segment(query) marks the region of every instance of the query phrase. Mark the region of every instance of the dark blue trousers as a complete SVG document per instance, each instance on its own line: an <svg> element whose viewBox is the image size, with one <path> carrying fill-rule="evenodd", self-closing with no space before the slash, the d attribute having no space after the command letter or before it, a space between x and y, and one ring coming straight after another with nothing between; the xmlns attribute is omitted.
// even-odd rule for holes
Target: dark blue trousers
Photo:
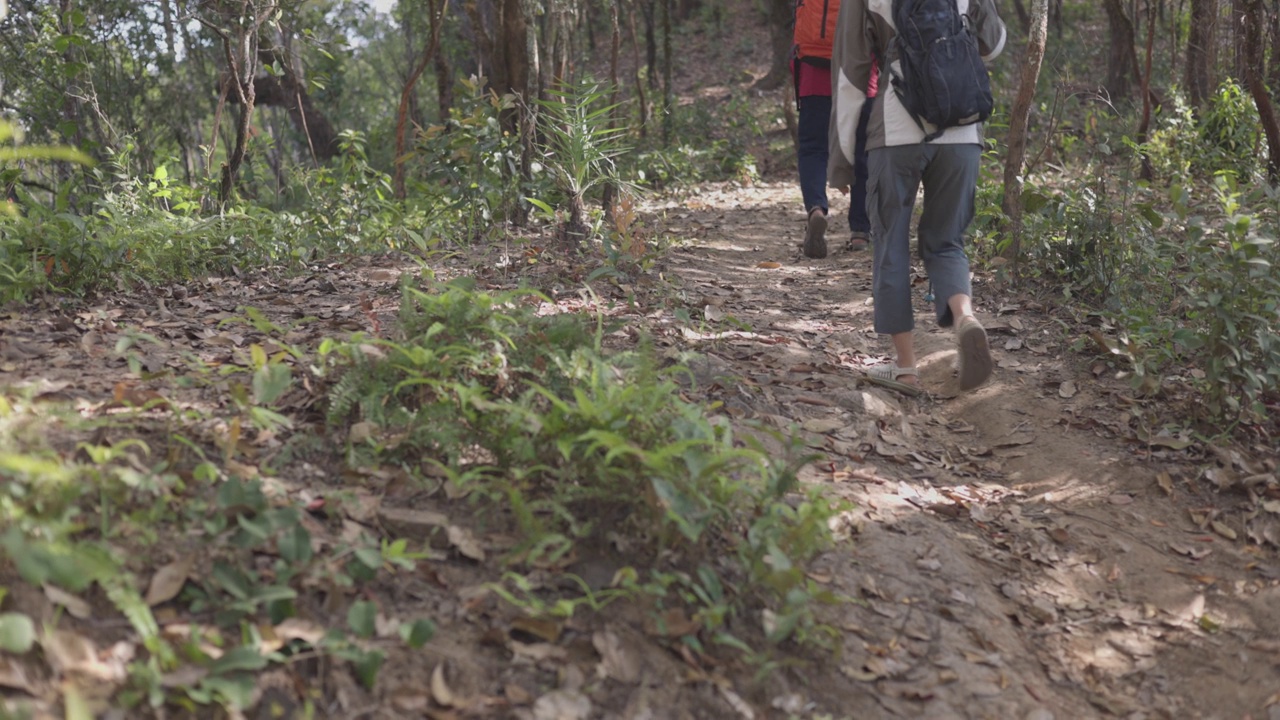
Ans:
<svg viewBox="0 0 1280 720"><path fill-rule="evenodd" d="M799 99L798 128L798 167L800 184L806 215L816 206L828 212L829 206L826 192L829 149L829 126L833 99L828 96L806 96ZM867 162L866 143L867 126L874 101L874 97L864 104L855 137L855 181L851 189L848 219L850 231L869 233L870 223L866 209Z"/></svg>

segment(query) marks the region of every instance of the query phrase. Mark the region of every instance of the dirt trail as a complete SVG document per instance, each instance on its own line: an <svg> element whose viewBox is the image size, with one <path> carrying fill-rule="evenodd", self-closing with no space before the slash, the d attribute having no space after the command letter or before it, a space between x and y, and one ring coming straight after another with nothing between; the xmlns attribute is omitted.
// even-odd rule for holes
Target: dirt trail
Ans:
<svg viewBox="0 0 1280 720"><path fill-rule="evenodd" d="M693 363L705 387L737 418L800 425L824 457L805 477L856 503L853 541L823 560L833 587L864 602L845 608L836 623L847 632L845 657L808 674L808 688L780 683L776 693L799 692L840 717L1016 718L1149 717L1192 718L1280 718L1280 568L1274 554L1227 539L1192 522L1197 512L1242 501L1203 490L1197 471L1114 432L1128 426L1125 386L1072 368L1085 362L1067 348L1074 340L1048 315L999 296L979 275L974 293L999 365L992 382L969 395L957 395L950 333L933 327L922 284L917 294L917 339L926 395L911 399L858 381L861 367L885 359L890 345L871 331L870 254L840 251L844 234L834 225L831 258L811 262L797 253L802 230L797 191L785 184L707 191L663 212L671 235L692 240L672 254L670 273L681 279L686 302L709 322L701 335L685 334L702 358Z"/></svg>

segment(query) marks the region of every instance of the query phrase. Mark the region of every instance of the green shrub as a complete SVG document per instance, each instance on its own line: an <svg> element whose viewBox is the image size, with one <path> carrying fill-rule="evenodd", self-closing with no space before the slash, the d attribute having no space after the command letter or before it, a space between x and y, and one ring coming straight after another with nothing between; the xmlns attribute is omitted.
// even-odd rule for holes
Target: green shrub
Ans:
<svg viewBox="0 0 1280 720"><path fill-rule="evenodd" d="M578 547L604 546L617 534L628 537L630 562L659 564L676 557L680 566L707 565L716 577L736 576L779 606L776 640L813 634L812 600L824 595L803 573L804 564L829 541L830 504L811 495L794 507L783 499L797 492L795 471L804 459L795 451L777 458L735 437L726 423L708 417L704 408L684 400L671 370L658 368L649 349L604 356L599 347L600 327L593 333L578 317L539 317L521 293L491 296L475 292L469 283L453 282L423 292L406 287L401 309L401 336L395 341L330 344L322 349L331 369L343 373L330 392L329 422L341 426L356 420L378 428L349 449L354 463L370 453L385 461L442 467L455 484L481 504L480 518L517 529L521 541L509 560L526 564L560 563ZM725 600L727 611L740 611L745 598ZM710 581L694 583L711 603ZM736 558L728 567L716 558Z"/></svg>

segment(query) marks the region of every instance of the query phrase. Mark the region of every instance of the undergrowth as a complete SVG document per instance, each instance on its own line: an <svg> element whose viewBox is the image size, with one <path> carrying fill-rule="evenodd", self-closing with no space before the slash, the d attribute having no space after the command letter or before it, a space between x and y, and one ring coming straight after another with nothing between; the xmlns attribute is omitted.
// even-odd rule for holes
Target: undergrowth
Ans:
<svg viewBox="0 0 1280 720"><path fill-rule="evenodd" d="M320 352L337 379L330 393L329 422L341 428L366 423L348 450L352 461L438 467L479 506L479 515L503 529L516 528L521 539L506 560L519 567L565 567L585 548L625 547L628 566L654 569L652 578L636 578L636 588L647 588L666 571L687 576L709 631L721 642L733 642L722 623L764 599L780 618L770 630L770 640L822 638L811 603L831 598L804 575L803 567L829 540L828 521L837 509L797 486L795 472L807 458L796 449L776 457L683 398L675 377L680 368L660 368L647 348L606 356L600 349L601 326L588 327L580 317L535 314L538 298L521 292L495 296L476 293L465 280L421 290L404 288L398 338L325 345Z"/></svg>

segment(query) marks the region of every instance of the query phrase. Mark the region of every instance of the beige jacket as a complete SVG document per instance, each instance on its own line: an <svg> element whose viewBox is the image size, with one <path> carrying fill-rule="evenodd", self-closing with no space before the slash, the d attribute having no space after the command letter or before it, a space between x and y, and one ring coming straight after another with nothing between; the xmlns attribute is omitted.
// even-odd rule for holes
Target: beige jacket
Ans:
<svg viewBox="0 0 1280 720"><path fill-rule="evenodd" d="M866 148L919 144L926 134L900 102L890 78L901 73L895 52L889 52L896 33L892 18L892 0L844 0L839 12L832 58L833 105L829 132L830 144L828 179L832 187L840 188L852 185L855 134L866 96L874 56L881 58L893 55L892 69L886 70L882 64L878 96L868 123ZM1006 27L996 11L994 0L956 0L960 14L970 14L971 25L984 60L994 59L1003 50L1007 36ZM949 128L932 143L937 144L982 144L981 124Z"/></svg>

